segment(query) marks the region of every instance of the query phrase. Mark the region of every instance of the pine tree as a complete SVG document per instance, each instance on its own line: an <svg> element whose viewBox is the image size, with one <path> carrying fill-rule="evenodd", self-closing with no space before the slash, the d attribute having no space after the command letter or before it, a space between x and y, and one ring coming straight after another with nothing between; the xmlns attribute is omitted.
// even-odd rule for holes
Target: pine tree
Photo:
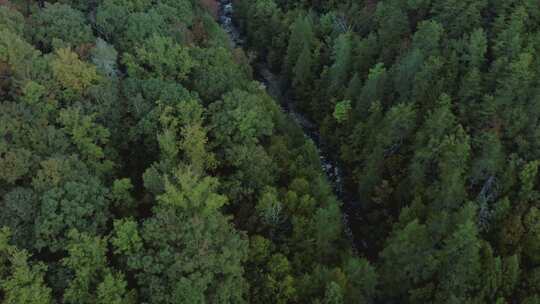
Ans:
<svg viewBox="0 0 540 304"><path fill-rule="evenodd" d="M303 49L294 67L293 72L293 84L295 91L297 99L301 101L301 105L303 109L309 109L310 100L311 100L313 81L314 78L313 73L313 62L312 53L308 44L305 44Z"/></svg>
<svg viewBox="0 0 540 304"><path fill-rule="evenodd" d="M330 82L329 86L329 90L332 96L341 96L348 83L351 65L352 55L352 39L350 33L346 33L340 35L336 40L333 49L332 57L333 59L333 63L329 70L329 78Z"/></svg>
<svg viewBox="0 0 540 304"><path fill-rule="evenodd" d="M291 33L289 37L289 41L287 49L286 56L283 69L287 75L292 75L294 68L296 64L300 59L300 55L306 47L310 51L314 41L314 35L311 22L308 16L298 16L295 20L290 29Z"/></svg>

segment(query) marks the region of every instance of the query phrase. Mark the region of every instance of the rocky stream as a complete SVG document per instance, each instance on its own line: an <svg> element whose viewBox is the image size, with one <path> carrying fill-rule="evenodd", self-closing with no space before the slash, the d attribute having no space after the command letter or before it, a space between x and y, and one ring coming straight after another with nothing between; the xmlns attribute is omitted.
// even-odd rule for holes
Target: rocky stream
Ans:
<svg viewBox="0 0 540 304"><path fill-rule="evenodd" d="M269 95L278 101L284 112L300 126L304 132L305 136L314 143L317 148L321 162L322 169L331 183L335 194L342 203L342 218L346 233L352 244L355 252L362 249L366 249L367 245L364 241L356 237L355 228L360 227L361 215L360 205L348 191L346 191L343 185L342 171L336 158L331 156L336 153L330 149L326 148L316 125L295 109L294 103L287 92L283 88L281 77L271 71L267 64L263 62L258 62L252 65L256 79L266 88ZM246 47L241 32L235 24L233 20L234 16L234 6L232 0L218 0L219 7L218 20L221 26L228 34L234 47Z"/></svg>

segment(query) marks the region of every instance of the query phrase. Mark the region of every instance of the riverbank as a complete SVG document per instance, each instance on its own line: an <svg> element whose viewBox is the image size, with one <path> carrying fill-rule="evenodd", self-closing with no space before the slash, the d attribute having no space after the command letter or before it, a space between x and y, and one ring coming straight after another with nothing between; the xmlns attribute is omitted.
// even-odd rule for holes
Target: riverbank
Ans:
<svg viewBox="0 0 540 304"><path fill-rule="evenodd" d="M255 79L263 84L269 95L273 97L278 103L284 112L301 127L306 137L312 141L316 147L321 161L321 168L332 185L335 195L342 203L342 220L345 228L345 232L353 246L353 250L357 253L360 250L366 250L367 246L366 242L359 238L355 232L361 225L361 221L360 204L350 198L354 197L347 193L343 186L343 179L341 175L341 170L338 163L331 155L333 151L328 151L323 148L323 143L316 124L312 122L301 113L295 109L294 103L287 92L283 89L281 76L272 72L267 64L263 62L258 62L252 65L254 73ZM239 47L244 48L244 40L240 31L236 26L234 22L234 9L232 0L217 0L219 6L218 13L218 21L222 28L229 34L233 47Z"/></svg>

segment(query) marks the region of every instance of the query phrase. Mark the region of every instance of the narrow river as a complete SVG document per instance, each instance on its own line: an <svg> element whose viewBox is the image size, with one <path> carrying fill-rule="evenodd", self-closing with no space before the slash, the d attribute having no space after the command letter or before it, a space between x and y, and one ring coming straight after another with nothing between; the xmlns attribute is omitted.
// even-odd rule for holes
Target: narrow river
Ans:
<svg viewBox="0 0 540 304"><path fill-rule="evenodd" d="M356 228L360 227L361 217L360 204L353 199L354 196L347 192L343 186L343 179L339 165L335 159L331 157L333 151L325 149L317 126L295 109L294 104L282 87L281 77L272 72L265 63L260 62L253 65L256 79L264 85L269 95L273 97L280 105L285 112L301 127L304 132L306 137L313 141L318 150L322 168L333 187L335 195L343 202L342 211L342 218L346 233L352 244L355 252L366 248L367 244L361 239L354 236L359 233L354 233ZM235 25L233 21L234 9L232 0L218 0L219 6L219 22L221 26L229 35L234 47L244 47L244 40L239 29Z"/></svg>

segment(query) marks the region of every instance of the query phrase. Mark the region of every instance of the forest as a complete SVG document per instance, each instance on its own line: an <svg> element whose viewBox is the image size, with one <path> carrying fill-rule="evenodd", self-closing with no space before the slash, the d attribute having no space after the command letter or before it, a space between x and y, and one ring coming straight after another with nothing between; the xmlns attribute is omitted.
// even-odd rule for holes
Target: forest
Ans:
<svg viewBox="0 0 540 304"><path fill-rule="evenodd" d="M533 0L0 0L0 304L259 303L263 304L430 303L540 304L540 61L533 55L540 53L540 1ZM221 22L225 3L241 39L234 39ZM327 166L340 170L338 176L329 176ZM275 75L276 83L269 83L263 74Z"/></svg>

